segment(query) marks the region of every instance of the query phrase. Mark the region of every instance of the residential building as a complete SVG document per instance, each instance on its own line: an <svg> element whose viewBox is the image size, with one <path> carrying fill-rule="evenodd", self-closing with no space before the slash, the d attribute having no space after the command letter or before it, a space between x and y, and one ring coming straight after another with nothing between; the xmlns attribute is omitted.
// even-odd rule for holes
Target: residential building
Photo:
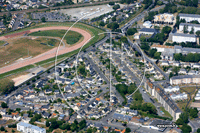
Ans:
<svg viewBox="0 0 200 133"><path fill-rule="evenodd" d="M194 14L187 14L181 13L179 15L181 21L181 19L185 19L186 23L187 22L195 21L195 20L199 22L200 24L200 15Z"/></svg>
<svg viewBox="0 0 200 133"><path fill-rule="evenodd" d="M173 94L170 96L172 100L176 100L174 101L179 100L183 100L187 99L187 95L184 91L183 93L177 94Z"/></svg>
<svg viewBox="0 0 200 133"><path fill-rule="evenodd" d="M196 31L200 31L200 24L196 24L186 23L181 23L179 26L179 31L184 32L184 29L188 31L189 32L193 30L193 33L196 33Z"/></svg>
<svg viewBox="0 0 200 133"><path fill-rule="evenodd" d="M145 81L146 81L144 86L145 86L146 91L150 93L150 95L156 98L161 104L165 109L167 111L168 111L173 118L174 122L175 121L179 118L180 113L181 115L181 111L178 107L174 102L174 101L170 99L168 94L166 94L166 92L159 86L153 84L149 79L145 79Z"/></svg>
<svg viewBox="0 0 200 133"><path fill-rule="evenodd" d="M175 76L171 78L170 79L170 83L171 85L186 84L199 84L200 82L200 75L182 75L178 76Z"/></svg>
<svg viewBox="0 0 200 133"><path fill-rule="evenodd" d="M177 33L170 33L169 35L169 39L170 41L179 43L184 42L184 43L189 42L193 42L193 43L197 42L197 40L196 35L192 34Z"/></svg>
<svg viewBox="0 0 200 133"><path fill-rule="evenodd" d="M21 132L28 133L46 133L46 129L44 128L43 128L36 126L26 123L22 122L18 122L20 123L17 123L17 130Z"/></svg>

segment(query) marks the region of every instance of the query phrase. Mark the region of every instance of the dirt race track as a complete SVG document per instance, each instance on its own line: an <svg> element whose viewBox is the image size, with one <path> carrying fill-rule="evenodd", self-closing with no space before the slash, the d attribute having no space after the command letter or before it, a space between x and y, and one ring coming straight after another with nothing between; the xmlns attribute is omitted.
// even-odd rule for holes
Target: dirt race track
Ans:
<svg viewBox="0 0 200 133"><path fill-rule="evenodd" d="M56 47L46 52L32 58L25 60L19 61L7 66L0 68L0 74L7 72L32 64L48 59L56 56L57 50L58 48ZM75 50L79 48L85 44L91 37L91 34L84 30L77 28L71 28L70 30L80 33L84 37L83 41L77 44L70 47L64 47L62 46L59 48L58 55L61 55ZM30 30L17 33L0 37L0 40L4 40L10 38L14 38L14 37L22 35L27 34L34 32L48 30L66 30L70 27L59 26L55 26L57 27L47 27L32 29Z"/></svg>

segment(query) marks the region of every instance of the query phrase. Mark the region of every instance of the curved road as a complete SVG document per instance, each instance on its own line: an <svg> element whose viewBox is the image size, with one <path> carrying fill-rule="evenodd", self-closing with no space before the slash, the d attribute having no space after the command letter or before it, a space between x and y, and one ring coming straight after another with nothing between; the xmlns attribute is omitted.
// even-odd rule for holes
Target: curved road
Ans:
<svg viewBox="0 0 200 133"><path fill-rule="evenodd" d="M0 68L0 74L13 70L26 66L32 64L45 60L50 58L55 57L56 53L58 48L56 47L46 52L36 56L30 59L17 62L12 64L8 66L6 66L2 68ZM60 47L59 50L58 55L64 54L75 50L79 48L85 44L91 37L90 33L87 32L87 31L77 28L71 28L70 30L77 32L83 35L84 38L83 41L73 46L69 47ZM13 35L8 35L0 37L0 40L4 40L8 38L12 38L20 35L27 34L34 32L48 30L58 30L60 29L65 30L69 29L69 27L59 26L55 27L47 27L32 29L31 30L18 33L12 34Z"/></svg>

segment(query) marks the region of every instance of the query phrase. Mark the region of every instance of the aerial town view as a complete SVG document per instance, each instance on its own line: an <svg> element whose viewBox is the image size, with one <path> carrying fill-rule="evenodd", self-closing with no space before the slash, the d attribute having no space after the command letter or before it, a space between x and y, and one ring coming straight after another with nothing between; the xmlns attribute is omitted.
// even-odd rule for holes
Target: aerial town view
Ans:
<svg viewBox="0 0 200 133"><path fill-rule="evenodd" d="M200 11L200 0L0 0L0 133L122 133L200 133Z"/></svg>

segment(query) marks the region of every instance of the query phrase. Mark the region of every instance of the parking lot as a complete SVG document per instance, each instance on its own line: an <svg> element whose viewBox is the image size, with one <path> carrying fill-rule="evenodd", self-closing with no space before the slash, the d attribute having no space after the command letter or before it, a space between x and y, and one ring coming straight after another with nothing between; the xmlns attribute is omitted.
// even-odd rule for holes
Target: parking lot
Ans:
<svg viewBox="0 0 200 133"><path fill-rule="evenodd" d="M113 8L111 6L107 5L99 5L97 6L81 7L81 8L65 9L61 9L60 12L68 15L71 15L72 19L74 17L79 18L83 17L84 15L91 14L86 17L84 18L86 19L90 18L89 19L100 16L100 15L113 11Z"/></svg>

